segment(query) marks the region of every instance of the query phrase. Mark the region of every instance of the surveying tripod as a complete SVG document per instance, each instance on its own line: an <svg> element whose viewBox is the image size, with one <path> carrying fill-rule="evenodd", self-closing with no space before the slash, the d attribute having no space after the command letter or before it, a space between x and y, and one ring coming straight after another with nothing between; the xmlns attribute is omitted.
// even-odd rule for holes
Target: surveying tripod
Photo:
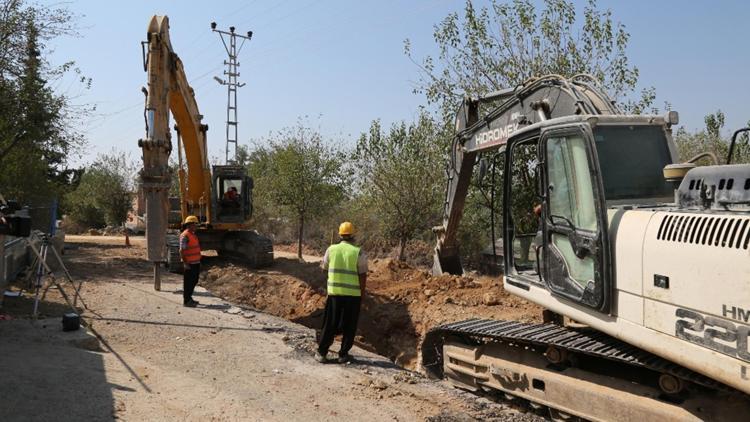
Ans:
<svg viewBox="0 0 750 422"><path fill-rule="evenodd" d="M42 300L45 296L49 288L54 285L61 294L69 307L75 312L80 291L82 285L82 281L76 285L59 254L51 244L50 236L46 234L36 235L41 241L41 246L38 250L32 241L27 240L28 245L35 255L35 259L30 268L36 267L36 276L34 285L35 289L35 295L33 311L34 320L38 317L38 307L40 299L40 292L44 286ZM57 280L54 273L46 261L50 251L55 258L64 273L66 278L73 287L75 293L72 303L61 285ZM43 279L46 274L50 279L50 283L45 288ZM86 306L81 298L82 303L86 309Z"/></svg>

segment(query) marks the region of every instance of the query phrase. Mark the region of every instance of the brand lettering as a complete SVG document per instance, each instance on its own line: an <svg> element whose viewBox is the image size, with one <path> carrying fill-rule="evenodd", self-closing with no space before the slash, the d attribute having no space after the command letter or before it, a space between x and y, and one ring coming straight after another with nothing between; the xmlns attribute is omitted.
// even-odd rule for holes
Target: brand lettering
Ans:
<svg viewBox="0 0 750 422"><path fill-rule="evenodd" d="M489 143L502 142L508 139L511 135L517 131L519 126L517 122L515 122L502 127L491 130L484 131L475 135L475 144L478 146Z"/></svg>
<svg viewBox="0 0 750 422"><path fill-rule="evenodd" d="M730 356L739 358L745 361L750 361L750 351L748 347L748 339L750 331L750 327L743 325L736 325L731 322L711 316L705 316L693 311L678 308L675 313L677 318L675 326L675 333L677 337Z"/></svg>
<svg viewBox="0 0 750 422"><path fill-rule="evenodd" d="M748 322L750 318L750 310L745 310L741 308L733 306L728 309L726 305L722 305L722 313L724 317L733 319L744 322Z"/></svg>

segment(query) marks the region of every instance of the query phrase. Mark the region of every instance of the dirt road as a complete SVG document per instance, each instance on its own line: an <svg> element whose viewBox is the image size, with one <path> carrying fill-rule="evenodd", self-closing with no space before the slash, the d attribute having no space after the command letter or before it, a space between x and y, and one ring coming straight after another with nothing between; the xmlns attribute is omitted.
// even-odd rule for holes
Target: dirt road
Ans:
<svg viewBox="0 0 750 422"><path fill-rule="evenodd" d="M240 309L199 289L200 308L193 309L181 307L180 276L167 275L159 292L154 291L143 248L136 246L127 249L114 242L97 243L97 238L78 238L64 256L75 279L83 281L82 298L86 306L84 314L100 341L86 341L85 332L61 333L58 316L65 310L58 293L51 289L41 311L54 319L33 323L24 317L32 308L28 294L2 309L15 319L0 321L0 355L3 363L0 420L260 420L536 420L530 416L403 370L380 356L355 348L356 363L348 365L317 364L309 352L314 340L313 330L266 313Z"/></svg>

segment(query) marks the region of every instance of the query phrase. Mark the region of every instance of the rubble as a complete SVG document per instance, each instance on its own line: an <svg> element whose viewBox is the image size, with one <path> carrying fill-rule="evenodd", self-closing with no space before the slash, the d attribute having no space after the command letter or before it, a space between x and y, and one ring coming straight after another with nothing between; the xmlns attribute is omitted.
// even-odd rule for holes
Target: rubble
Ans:
<svg viewBox="0 0 750 422"><path fill-rule="evenodd" d="M494 306L499 304L499 300L497 296L493 293L488 292L483 295L482 301L484 305L489 306Z"/></svg>

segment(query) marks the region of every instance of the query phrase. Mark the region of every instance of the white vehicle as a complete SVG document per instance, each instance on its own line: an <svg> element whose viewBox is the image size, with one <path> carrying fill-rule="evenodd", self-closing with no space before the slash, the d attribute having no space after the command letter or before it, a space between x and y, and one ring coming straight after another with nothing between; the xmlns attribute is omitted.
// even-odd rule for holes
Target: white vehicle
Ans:
<svg viewBox="0 0 750 422"><path fill-rule="evenodd" d="M591 420L749 420L750 354L748 343L750 307L750 165L717 165L701 167L688 163L678 165L670 128L678 122L675 111L663 116L623 114L590 76L583 75L568 79L553 75L535 79L515 89L497 92L480 99L466 99L457 116L457 132L452 152L443 225L434 229L438 235L434 272L462 273L456 234L474 165L481 156L502 162L504 289L545 307L545 324L529 324L512 321L472 320L437 327L426 336L421 363L430 374L446 377L461 386L517 396L550 408L551 417L579 417ZM518 247L531 234L538 241ZM480 109L496 106L480 118ZM529 221L536 223L529 234Z"/></svg>

